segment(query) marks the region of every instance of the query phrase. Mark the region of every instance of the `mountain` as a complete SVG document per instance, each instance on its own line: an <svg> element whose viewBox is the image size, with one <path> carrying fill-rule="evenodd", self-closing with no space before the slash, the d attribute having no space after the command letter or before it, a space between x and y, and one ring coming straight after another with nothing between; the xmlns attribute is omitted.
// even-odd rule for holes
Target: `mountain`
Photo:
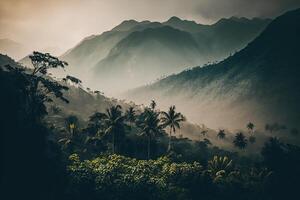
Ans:
<svg viewBox="0 0 300 200"><path fill-rule="evenodd" d="M0 65L3 66L9 65L15 67L19 65L13 60L13 59L6 55L4 55L0 53Z"/></svg>
<svg viewBox="0 0 300 200"><path fill-rule="evenodd" d="M192 33L195 33L203 31L205 29L209 29L210 25L206 25L198 24L194 21L183 20L175 16L174 16L162 24L167 25L180 30L185 31Z"/></svg>
<svg viewBox="0 0 300 200"><path fill-rule="evenodd" d="M70 89L64 91L64 97L69 100L69 103L66 103L58 99L53 98L53 102L47 104L47 108L48 114L45 119L45 122L49 124L52 128L54 126L59 129L63 129L65 126L65 118L71 115L77 116L81 125L87 125L90 116L95 112L106 112L106 109L114 105L121 105L124 112L130 107L128 106L133 106L138 114L145 107L142 105L137 105L133 102L127 102L113 98L109 98L101 94L97 94L89 89L85 89L82 85L76 85L60 82L58 78L57 81L66 86ZM199 133L204 130L211 135L206 137L213 143L216 145L221 146L228 148L230 143L227 141L216 141L216 131L208 128L203 125L202 126L189 123L191 122L184 122L181 129L177 134L176 137L186 137L190 139L195 140L203 139L204 135L199 135ZM5 69L4 65L9 65L17 68L21 66L12 59L10 57L0 54L0 75L3 79L5 83L4 87L5 91L18 92L15 87L16 83L14 82L19 79L17 79L9 72ZM6 80L10 80L13 82L6 82ZM7 88L7 85L12 86Z"/></svg>
<svg viewBox="0 0 300 200"><path fill-rule="evenodd" d="M201 49L194 39L191 34L166 26L157 28L149 28L142 31L134 32L118 43L110 52L108 56L95 65L94 69L97 83L108 86L104 90L116 91L117 90L122 91L151 81L163 75L167 75L174 72L179 71L191 65L195 65L205 58L201 58Z"/></svg>
<svg viewBox="0 0 300 200"><path fill-rule="evenodd" d="M17 60L25 56L29 52L28 48L27 48L23 45L19 43L9 39L0 39L0 53L3 54L10 55L8 56L12 57Z"/></svg>
<svg viewBox="0 0 300 200"><path fill-rule="evenodd" d="M256 38L265 28L271 20L269 19L265 19L255 18L251 19L243 18L232 17L228 19L221 19L216 23L208 27L206 26L196 33L194 33L194 36L199 43L205 45L207 55L211 61L219 61L225 58L239 50L243 48L250 42Z"/></svg>
<svg viewBox="0 0 300 200"><path fill-rule="evenodd" d="M47 104L50 111L53 105L60 109L64 116L73 115L77 116L83 120L88 120L89 116L96 111L103 112L108 108L113 105L120 104L125 109L129 107L129 104L125 104L125 103L118 100L106 97L101 94L96 94L92 91L86 90L80 85L66 84L65 82L60 82L59 78L57 81L61 84L66 85L69 89L64 92L64 96L69 100L69 104L64 102L59 99L53 98L54 102ZM17 68L22 68L19 64L9 57L5 55L0 54L0 72L7 65ZM14 79L16 78L11 78Z"/></svg>
<svg viewBox="0 0 300 200"><path fill-rule="evenodd" d="M61 59L68 61L72 67L71 73L88 82L91 87L95 87L106 92L111 93L138 86L149 82L161 77L195 65L200 65L212 61L220 60L243 47L260 33L271 20L263 20L253 19L242 20L232 19L223 19L212 25L202 25L192 21L182 20L176 17L172 17L167 21L162 23L146 21L138 22L134 20L125 21L111 30L99 35L94 35L87 38L61 56ZM123 84L125 79L128 84ZM121 87L111 87L113 86L123 86ZM117 89L112 92L112 88Z"/></svg>
<svg viewBox="0 0 300 200"><path fill-rule="evenodd" d="M124 21L120 24L113 28L111 31L129 31L137 26L142 25L146 25L152 22L148 21L145 21L139 22L135 20L126 20Z"/></svg>
<svg viewBox="0 0 300 200"><path fill-rule="evenodd" d="M193 122L200 122L205 124L209 127L215 128L224 127L233 129L238 128L242 128L250 121L255 123L258 128L263 128L266 123L276 123L284 124L291 128L299 128L300 121L300 67L300 53L299 49L300 45L300 24L298 23L300 19L300 9L285 13L277 18L272 22L268 26L258 37L245 48L232 56L219 63L200 67L196 67L168 77L149 85L132 90L126 93L125 97L139 102L143 102L147 99L156 99L158 103L167 106L170 104L170 99Z"/></svg>
<svg viewBox="0 0 300 200"><path fill-rule="evenodd" d="M73 68L75 72L79 71L80 72L90 69L95 64L102 59L106 57L110 50L122 39L127 36L128 32L118 31L111 31L109 32L105 32L100 35L94 35L86 38L73 48L68 51L61 56L61 58L69 62Z"/></svg>

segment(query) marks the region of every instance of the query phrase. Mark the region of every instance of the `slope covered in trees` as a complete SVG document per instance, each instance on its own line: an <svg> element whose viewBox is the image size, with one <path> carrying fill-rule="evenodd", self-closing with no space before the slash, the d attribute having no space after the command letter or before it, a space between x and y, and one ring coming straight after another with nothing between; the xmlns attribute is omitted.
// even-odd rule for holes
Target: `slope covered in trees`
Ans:
<svg viewBox="0 0 300 200"><path fill-rule="evenodd" d="M262 129L266 123L272 123L276 122L285 124L291 127L297 127L299 124L299 114L300 108L298 103L300 99L299 80L300 70L299 49L300 41L298 36L300 32L300 27L298 22L300 18L300 10L298 9L287 13L279 17L272 22L261 35L260 35L244 49L232 56L219 63L202 67L196 67L168 77L148 86L142 87L131 91L125 96L140 103L149 98L156 98L160 104L165 104L171 98L179 108L185 112L189 119L196 122L200 122L214 128L223 127L233 128L242 127L249 121L253 121Z"/></svg>
<svg viewBox="0 0 300 200"><path fill-rule="evenodd" d="M96 35L86 38L76 46L64 54L61 58L69 62L71 66L70 71L83 80L92 87L103 90L107 93L115 93L153 81L162 76L179 71L188 67L215 61L221 59L242 48L262 31L271 20L254 19L253 20L232 18L228 19L223 19L212 25L203 25L173 17L164 23L146 21L138 22L133 20L125 21L111 30L100 35Z"/></svg>
<svg viewBox="0 0 300 200"><path fill-rule="evenodd" d="M117 199L153 199L170 200L197 199L201 198L210 199L279 199L296 195L299 181L299 147L283 143L276 138L264 139L264 144L258 157L240 156L248 150L248 137L253 137L255 126L252 122L247 124L250 136L243 133L237 133L232 143L239 153L222 150L212 145L207 138L199 141L192 141L185 138L177 138L173 137L176 131L180 130L185 117L177 111L175 106L171 106L168 111L162 112L157 109L155 100L139 111L132 107L123 110L121 105L111 105L103 111L96 111L91 114L86 124L81 124L80 120L74 115L66 116L64 127L57 127L57 121L50 122L49 118L63 111L53 107L59 105L58 100L70 104L72 100L84 99L92 98L90 93L78 90L80 95L77 99L72 95L68 97L64 91L70 90L71 85L65 83L70 81L75 84L80 84L81 80L69 75L61 83L49 77L48 70L52 68L65 68L68 64L48 54L35 52L30 56L34 69L24 69L5 56L0 56L0 60L5 64L0 63L0 91L5 94L1 99L0 130L1 141L0 158L2 162L0 173L0 179L1 195L10 199L18 199L22 198L55 200L82 199L94 200L99 198L108 200ZM218 136L221 141L228 137L224 130L220 130ZM202 131L202 136L210 133L207 131ZM75 111L76 107L67 108ZM170 131L168 136L165 131ZM270 126L270 130L276 127Z"/></svg>

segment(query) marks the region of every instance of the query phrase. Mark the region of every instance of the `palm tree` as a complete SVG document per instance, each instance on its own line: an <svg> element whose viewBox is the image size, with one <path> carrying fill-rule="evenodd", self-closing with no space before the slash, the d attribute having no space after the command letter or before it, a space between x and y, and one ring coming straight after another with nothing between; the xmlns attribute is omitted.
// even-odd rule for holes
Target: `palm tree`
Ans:
<svg viewBox="0 0 300 200"><path fill-rule="evenodd" d="M116 148L116 141L117 137L119 138L123 137L125 133L124 126L124 121L125 117L122 114L121 108L123 108L119 105L115 105L117 106L113 106L106 110L104 122L105 122L105 132L104 130L105 135L111 135L112 137L112 151L114 155Z"/></svg>
<svg viewBox="0 0 300 200"><path fill-rule="evenodd" d="M94 114L89 117L89 121L88 128L90 130L89 133L93 135L99 136L100 129L104 127L104 122L106 118L106 114L98 112L95 112Z"/></svg>
<svg viewBox="0 0 300 200"><path fill-rule="evenodd" d="M151 100L150 107L153 111L155 109L157 105L155 101L156 100Z"/></svg>
<svg viewBox="0 0 300 200"><path fill-rule="evenodd" d="M169 127L170 129L169 134L169 138L168 151L172 150L171 149L171 141L172 133L174 133L175 135L176 129L176 128L180 129L180 123L184 121L185 121L185 117L179 112L178 113L174 110L176 109L174 105L170 107L168 112L162 112L162 117L161 119L164 126L165 127Z"/></svg>
<svg viewBox="0 0 300 200"><path fill-rule="evenodd" d="M78 121L79 121L77 117L75 115L71 115L66 118L65 119L65 124L66 128L71 135L72 136L73 136L75 131L78 127Z"/></svg>
<svg viewBox="0 0 300 200"><path fill-rule="evenodd" d="M255 125L251 122L250 122L246 125L248 126L246 126L250 133L254 133L253 132Z"/></svg>
<svg viewBox="0 0 300 200"><path fill-rule="evenodd" d="M156 137L162 134L163 132L163 127L159 118L159 113L154 112L151 110L145 110L145 112L143 114L143 120L139 123L138 124L139 128L141 128L141 135L143 135L147 137L148 139L148 144L147 149L148 155L148 159L150 159L151 145L151 140Z"/></svg>
<svg viewBox="0 0 300 200"><path fill-rule="evenodd" d="M242 132L238 132L240 133L237 133L233 142L235 146L241 149L242 149L246 148L247 144L247 142L248 142L246 138Z"/></svg>
<svg viewBox="0 0 300 200"><path fill-rule="evenodd" d="M220 129L217 135L219 137L217 138L224 139L226 136L226 134L224 129Z"/></svg>
<svg viewBox="0 0 300 200"><path fill-rule="evenodd" d="M130 106L132 107L129 107L125 114L126 119L131 125L135 122L136 118L136 113L134 109L134 107Z"/></svg>
<svg viewBox="0 0 300 200"><path fill-rule="evenodd" d="M74 147L74 146L76 142L75 140L76 140L75 136L75 131L78 127L79 122L78 118L74 115L71 115L65 118L65 125L68 132L68 134L63 138L58 141L58 142L64 146L61 146L65 149L69 149L70 151L70 148Z"/></svg>
<svg viewBox="0 0 300 200"><path fill-rule="evenodd" d="M217 178L221 178L225 175L228 175L234 169L233 165L233 161L226 156L214 156L212 160L208 161L208 171L215 180L219 179Z"/></svg>

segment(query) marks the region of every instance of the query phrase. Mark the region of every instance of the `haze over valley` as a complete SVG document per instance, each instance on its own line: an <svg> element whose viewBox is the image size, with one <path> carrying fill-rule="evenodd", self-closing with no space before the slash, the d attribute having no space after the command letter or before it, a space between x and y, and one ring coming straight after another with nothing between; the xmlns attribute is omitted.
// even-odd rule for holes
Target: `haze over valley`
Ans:
<svg viewBox="0 0 300 200"><path fill-rule="evenodd" d="M1 0L0 5L0 90L0 199L65 200L148 200L273 200L292 199L299 196L300 172L300 2L296 0L223 0L129 0L50 0Z"/></svg>

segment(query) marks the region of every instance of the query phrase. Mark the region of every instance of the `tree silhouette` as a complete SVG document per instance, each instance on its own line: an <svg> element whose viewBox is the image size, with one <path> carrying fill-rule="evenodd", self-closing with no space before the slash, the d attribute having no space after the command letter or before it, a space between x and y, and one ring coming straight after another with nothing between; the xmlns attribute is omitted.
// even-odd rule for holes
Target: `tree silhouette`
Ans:
<svg viewBox="0 0 300 200"><path fill-rule="evenodd" d="M125 126L124 122L125 118L122 114L121 108L123 108L119 105L115 105L117 106L113 106L106 110L105 117L105 132L104 130L105 135L111 135L112 137L112 149L113 155L116 151L116 145L117 147L116 141L118 141L123 138L124 138L125 134Z"/></svg>
<svg viewBox="0 0 300 200"><path fill-rule="evenodd" d="M126 119L130 124L131 125L135 122L136 118L136 110L135 112L134 107L130 106L128 109L127 111L126 109L125 115Z"/></svg>
<svg viewBox="0 0 300 200"><path fill-rule="evenodd" d="M233 172L233 161L226 156L214 156L212 160L208 161L208 171L211 175L214 180L216 180L223 177L224 175L228 175L232 170Z"/></svg>
<svg viewBox="0 0 300 200"><path fill-rule="evenodd" d="M28 74L28 70L24 70L24 69L7 66L8 70L13 73L17 73L22 76L24 80L28 86L26 91L28 98L24 99L24 104L27 108L27 112L32 121L39 122L41 121L41 117L47 113L46 108L44 103L53 101L51 96L55 96L55 97L60 99L68 104L68 100L63 97L63 90L67 90L69 88L62 85L51 79L47 75L49 69L58 68L65 68L68 64L64 61L59 60L58 58L54 57L47 53L45 54L36 51L31 55L29 57L33 65L33 69Z"/></svg>
<svg viewBox="0 0 300 200"><path fill-rule="evenodd" d="M77 117L75 115L72 115L68 116L65 120L65 124L66 128L71 135L73 136L75 132L75 131L78 127L79 125L78 121L79 121Z"/></svg>
<svg viewBox="0 0 300 200"><path fill-rule="evenodd" d="M246 125L248 126L246 126L250 133L254 133L253 132L255 125L251 122L250 122Z"/></svg>
<svg viewBox="0 0 300 200"><path fill-rule="evenodd" d="M242 132L238 132L240 133L237 133L233 142L235 144L233 145L239 148L239 149L243 149L246 148L247 144L247 142L248 142L246 138Z"/></svg>
<svg viewBox="0 0 300 200"><path fill-rule="evenodd" d="M143 119L138 125L141 130L141 135L143 135L147 137L148 139L148 143L147 148L148 156L147 154L148 159L150 159L151 147L151 140L155 138L163 133L163 127L159 118L159 113L157 113L152 110L148 110L146 109L143 114Z"/></svg>
<svg viewBox="0 0 300 200"><path fill-rule="evenodd" d="M156 100L151 100L150 107L152 110L156 110L155 109L157 105L158 104L154 101Z"/></svg>
<svg viewBox="0 0 300 200"><path fill-rule="evenodd" d="M288 128L284 125L281 125L276 122L277 123L270 124L266 124L265 126L265 130L270 132L271 133L278 131L287 129Z"/></svg>
<svg viewBox="0 0 300 200"><path fill-rule="evenodd" d="M106 114L99 112L95 112L94 114L89 117L88 130L89 134L93 136L100 136L100 132L104 127L104 121L106 118Z"/></svg>
<svg viewBox="0 0 300 200"><path fill-rule="evenodd" d="M75 77L68 75L67 74L66 79L71 81L73 83L77 85L82 83L83 82L79 79Z"/></svg>
<svg viewBox="0 0 300 200"><path fill-rule="evenodd" d="M162 116L162 122L164 126L165 127L169 127L169 138L168 151L172 150L171 149L171 143L172 133L174 133L175 135L176 129L176 128L180 129L180 123L186 120L184 116L179 112L178 114L176 111L176 110L175 106L171 106L168 112L161 112Z"/></svg>
<svg viewBox="0 0 300 200"><path fill-rule="evenodd" d="M220 129L217 135L219 137L217 138L224 139L226 136L226 134L224 129Z"/></svg>

